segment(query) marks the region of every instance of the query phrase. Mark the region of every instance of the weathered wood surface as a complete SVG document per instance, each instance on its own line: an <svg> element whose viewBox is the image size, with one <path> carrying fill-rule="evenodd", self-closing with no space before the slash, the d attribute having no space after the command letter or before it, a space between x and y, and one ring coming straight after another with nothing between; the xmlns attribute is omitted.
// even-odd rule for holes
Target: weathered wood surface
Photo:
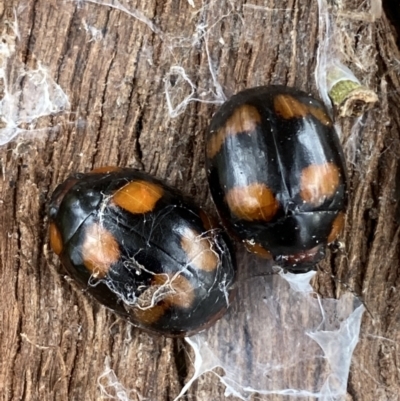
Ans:
<svg viewBox="0 0 400 401"><path fill-rule="evenodd" d="M0 0L1 36L0 67L4 73L2 97L12 89L20 112L15 117L24 133L0 149L1 175L0 298L1 302L0 339L0 400L107 400L98 387L108 359L118 379L130 392L131 400L171 401L180 391L192 368L183 341L149 336L134 329L85 296L66 278L58 261L49 251L46 227L46 205L52 190L73 171L85 171L97 166L114 164L139 168L165 179L212 210L206 185L203 156L203 136L215 106L207 102L220 100L218 84L227 96L243 88L265 83L287 83L317 93L314 77L315 57L318 41L318 2L311 0L254 1L250 4L241 0L193 1L194 7L186 0L111 2L112 8L101 1L23 0ZM354 356L348 387L348 400L400 400L400 332L399 217L395 214L399 196L396 181L399 155L400 109L400 54L396 45L395 31L385 15L375 21L371 14L369 1L347 0L341 4L340 22L344 60L362 81L379 94L380 106L364 117L359 131L351 133L353 121L341 120L351 183L351 204L342 241L344 249L328 258L323 265L363 296L373 316L365 314L359 343ZM29 122L23 118L28 99L16 93L27 85L33 70L47 69L47 79L55 81L69 98L69 110ZM215 376L209 374L199 379L184 400L223 400L223 389ZM167 85L174 108L191 94L191 85L182 79L183 70L197 90L193 97L202 100L190 102L176 118L169 114L165 91ZM347 290L320 273L316 286L325 297L338 295Z"/></svg>

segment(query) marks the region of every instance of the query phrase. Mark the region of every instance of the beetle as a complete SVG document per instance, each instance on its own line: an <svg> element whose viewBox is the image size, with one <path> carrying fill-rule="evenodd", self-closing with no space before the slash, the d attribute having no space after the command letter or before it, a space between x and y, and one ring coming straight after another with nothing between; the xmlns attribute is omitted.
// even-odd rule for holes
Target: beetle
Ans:
<svg viewBox="0 0 400 401"><path fill-rule="evenodd" d="M233 297L235 284L236 268L229 241L206 213L169 186L145 173L129 168L105 167L83 174L74 174L56 188L52 196L49 207L49 234L51 247L58 256L69 275L84 289L100 302L138 327L169 336L186 336L207 328L226 311Z"/></svg>
<svg viewBox="0 0 400 401"><path fill-rule="evenodd" d="M312 270L324 256L326 246L337 238L344 224L347 201L347 175L343 151L329 114L322 102L302 91L288 87L271 85L252 88L239 92L222 105L213 117L206 138L206 165L210 191L224 225L231 234L244 242L248 250L263 257L272 259L279 265L292 273L302 273Z"/></svg>

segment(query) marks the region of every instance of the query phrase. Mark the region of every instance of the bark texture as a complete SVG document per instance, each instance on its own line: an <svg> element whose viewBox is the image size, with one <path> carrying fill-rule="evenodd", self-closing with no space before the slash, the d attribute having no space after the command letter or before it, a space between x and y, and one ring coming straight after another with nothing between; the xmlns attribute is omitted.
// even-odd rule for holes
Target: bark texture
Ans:
<svg viewBox="0 0 400 401"><path fill-rule="evenodd" d="M108 363L133 400L167 401L175 398L192 371L187 345L182 341L152 336L136 330L86 296L69 280L48 245L46 207L53 189L72 172L89 170L102 165L130 166L145 170L182 190L212 211L204 168L204 133L223 91L227 97L246 87L269 83L289 84L317 94L314 76L318 43L318 8L315 0L255 0L251 3L240 0L145 0L118 1L82 0L0 0L0 82L3 101L1 129L15 124L21 134L0 148L0 228L0 292L1 306L0 333L0 400L91 400L110 399L100 390L111 376L103 376ZM400 399L400 269L399 265L400 129L400 53L396 43L396 30L384 13L379 19L370 11L377 1L347 0L336 6L343 60L363 83L379 93L380 105L365 115L353 130L354 120L341 120L342 138L348 161L351 201L339 252L328 255L321 268L333 273L346 287L320 272L314 285L323 296L338 296L350 287L362 296L371 313L363 316L360 341L355 352L348 385L348 401L394 401ZM214 375L208 374L199 379L183 400L224 400L224 389ZM38 93L48 83L49 101ZM39 108L47 103L53 106L43 111ZM256 399L283 400L273 396Z"/></svg>

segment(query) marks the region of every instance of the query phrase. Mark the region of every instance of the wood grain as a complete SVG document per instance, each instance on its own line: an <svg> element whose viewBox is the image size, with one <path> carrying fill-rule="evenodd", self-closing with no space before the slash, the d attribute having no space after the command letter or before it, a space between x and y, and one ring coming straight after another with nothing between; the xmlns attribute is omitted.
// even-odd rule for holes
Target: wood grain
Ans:
<svg viewBox="0 0 400 401"><path fill-rule="evenodd" d="M22 133L0 149L1 180L0 185L0 285L1 312L0 327L0 400L92 400L111 399L100 392L110 376L101 376L110 368L129 393L131 400L168 401L177 396L193 369L188 356L189 348L182 341L150 336L133 328L87 297L66 276L56 257L49 251L46 209L52 189L71 173L105 165L127 166L142 169L177 187L213 212L204 171L204 134L217 103L241 89L266 83L291 85L318 94L314 76L318 43L318 10L316 0L255 0L251 3L227 0L193 1L194 7L186 0L111 1L111 8L100 1L68 0L0 0L0 33L4 47L0 51L0 63L6 75L0 78L1 96L13 91L18 107L15 116ZM351 288L362 295L372 315L364 314L360 342L356 349L350 374L347 399L357 401L400 400L400 298L398 185L400 116L400 53L396 43L395 30L385 15L375 21L369 13L370 1L347 0L340 3L338 19L343 60L365 84L378 93L380 105L362 118L357 130L352 129L355 120L339 120L348 163L351 188L351 202L341 242L344 248L329 255L320 268L335 274L346 286L320 272L314 286L325 296L337 296ZM43 115L30 122L22 118L28 104L25 94L31 71L45 69L48 81L55 81L70 100L68 110ZM198 380L182 400L224 400L224 387L209 373ZM168 109L166 87L174 109L192 93L191 83L197 90L177 116ZM285 398L259 396L255 399L281 400Z"/></svg>

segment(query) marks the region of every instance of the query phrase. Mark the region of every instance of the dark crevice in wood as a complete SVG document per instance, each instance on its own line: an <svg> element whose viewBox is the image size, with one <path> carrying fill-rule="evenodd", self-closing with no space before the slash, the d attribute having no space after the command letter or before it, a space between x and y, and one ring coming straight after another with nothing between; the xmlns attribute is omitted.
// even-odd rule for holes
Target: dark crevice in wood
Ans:
<svg viewBox="0 0 400 401"><path fill-rule="evenodd" d="M63 67L64 59L66 56L71 45L71 41L73 40L74 36L70 34L73 26L73 22L77 11L78 5L76 5L68 21L68 26L66 30L66 35L61 47L60 52L61 57L59 58L59 62L58 62L55 76L55 80L59 83L60 75L61 77Z"/></svg>
<svg viewBox="0 0 400 401"><path fill-rule="evenodd" d="M247 325L245 325L244 328L243 332L244 338L244 342L246 349L246 368L248 372L252 372L253 370L253 362L252 357L254 350L253 352L253 347L252 338L249 332Z"/></svg>
<svg viewBox="0 0 400 401"><path fill-rule="evenodd" d="M22 385L22 391L20 395L20 398L21 400L25 400L27 395L27 382L26 377L25 375ZM36 378L36 379L38 383L40 378L38 377L39 375L40 370L38 370L38 374Z"/></svg>
<svg viewBox="0 0 400 401"><path fill-rule="evenodd" d="M162 34L150 30L149 37L150 35L150 43L154 46L153 53L153 63L158 66L162 52L162 44L165 45L168 39L164 38ZM158 17L159 16L169 15L164 13L163 14L163 9L170 3L166 2L161 2L161 11L157 13L157 1L152 11L154 15L152 22L160 29L162 33L164 33L161 22ZM147 37L147 33L142 33L142 39ZM146 27L145 30L149 30L151 28ZM140 54L140 51L137 53Z"/></svg>
<svg viewBox="0 0 400 401"><path fill-rule="evenodd" d="M352 370L350 370L348 381L347 392L348 394L346 395L350 397L349 398L348 400L346 396L346 401L358 401L358 399L356 395L356 391L353 387L352 382Z"/></svg>
<svg viewBox="0 0 400 401"><path fill-rule="evenodd" d="M395 29L397 33L397 40L396 42L399 49L400 49L400 2L397 0L383 0L382 3L384 11L386 15Z"/></svg>
<svg viewBox="0 0 400 401"><path fill-rule="evenodd" d="M33 373L36 374L35 380L37 384L38 383L40 382L41 372L45 371L46 370L43 365L43 352L39 352L39 355L36 357L34 356L36 364L38 368L36 372ZM31 346L34 350L36 352L39 350L34 348L36 348L36 345L31 345ZM27 380L23 381L26 382L26 381Z"/></svg>
<svg viewBox="0 0 400 401"><path fill-rule="evenodd" d="M397 166L396 177L396 185L394 194L394 198L396 201L397 206L396 207L396 211L395 215L397 224L400 224L400 164L399 162Z"/></svg>
<svg viewBox="0 0 400 401"><path fill-rule="evenodd" d="M168 16L168 10L171 5L171 3L174 4L173 0L168 0L170 1L166 1L158 2L160 3L155 2L154 9L152 9L154 16L151 21L158 26L161 30L162 17L164 16Z"/></svg>
<svg viewBox="0 0 400 401"><path fill-rule="evenodd" d="M73 359L69 367L70 369L66 379L67 383L66 388L67 386L68 400L72 398L72 394L74 394L74 386L79 379L77 380L75 376L79 376L80 370L82 368L79 362L84 356L84 351L82 348L81 342L78 338L75 347L75 351ZM79 296L80 290L71 282L69 282L69 277L67 280L63 280L64 287L66 292L74 293L72 296L74 300L73 302L80 306ZM81 323L83 321L82 314L84 307L77 308L78 319ZM62 265L58 267L63 270L63 276L65 272ZM62 345L64 339L62 335L61 340L60 339ZM89 344L93 342L92 337L89 341ZM67 346L69 350L72 346ZM66 351L64 351L64 355L66 355ZM81 325L84 326L84 324Z"/></svg>
<svg viewBox="0 0 400 401"><path fill-rule="evenodd" d="M176 369L179 383L182 389L183 388L188 378L189 368L187 357L187 351L182 339L176 338L178 339L173 339L173 356ZM181 400L187 399L185 395Z"/></svg>
<svg viewBox="0 0 400 401"><path fill-rule="evenodd" d="M298 4L296 0L294 0L293 5L291 9L291 13L290 18L292 28L291 29L291 35L292 44L294 41L294 46L297 47L298 30L299 8ZM293 45L290 52L290 57L287 70L285 79L289 86L293 86L295 81L297 66L297 61L295 56L293 52Z"/></svg>
<svg viewBox="0 0 400 401"><path fill-rule="evenodd" d="M23 332L22 327L23 320L22 319L21 314L19 314L18 319L18 321L16 327L16 334L17 342L13 356L9 363L10 366L12 366L12 372L13 374L11 375L11 372L9 372L10 376L11 376L13 381L11 387L11 393L14 394L15 383L13 382L16 380L20 380L21 378L21 374L20 372L16 370L16 364L17 356L21 355L22 346L22 342L21 333Z"/></svg>
<svg viewBox="0 0 400 401"><path fill-rule="evenodd" d="M369 247L371 246L374 240L377 225L376 214L377 212L375 208L376 202L376 201L373 197L373 191L371 191L371 199L373 199L372 204L371 206L364 210L364 226L365 228L364 235L366 239L366 246Z"/></svg>
<svg viewBox="0 0 400 401"><path fill-rule="evenodd" d="M18 298L19 277L19 273L22 267L21 264L21 233L20 226L18 222L18 217L17 213L18 213L17 209L19 204L18 193L18 187L14 185L13 189L12 215L15 223L15 229L17 237L17 246L18 250L15 259L15 265L14 270L16 275L15 286L15 290L16 298ZM19 179L21 175L21 168L19 163L17 170L17 179Z"/></svg>
<svg viewBox="0 0 400 401"><path fill-rule="evenodd" d="M99 151L99 145L100 139L102 135L103 127L104 121L103 123L104 111L104 105L106 104L107 98L108 85L110 74L112 70L113 64L117 50L115 48L111 54L111 58L108 64L104 79L104 87L101 96L101 111L99 124L96 135L95 141L96 145L92 157L92 166L96 165L94 164ZM107 27L110 19L110 15L113 9L109 8L106 15L105 27ZM118 43L118 32L116 37L115 42Z"/></svg>
<svg viewBox="0 0 400 401"><path fill-rule="evenodd" d="M329 291L332 293L328 295L331 296L336 296L333 294L336 294L338 289L337 287L341 285L341 281L336 275L335 267L336 265L335 260L336 262L336 254L335 254L332 249L332 244L330 247L331 249L328 251L329 263L326 264L326 267L319 267L317 272L321 272L329 282Z"/></svg>
<svg viewBox="0 0 400 401"><path fill-rule="evenodd" d="M276 70L279 60L280 62L281 57L279 49L279 45L278 45L276 50L276 54L274 58L270 60L269 72L269 76L266 79L267 83L268 82L274 79L274 75L278 75ZM282 28L281 31L280 30L279 35L282 35ZM283 84L284 84L284 82L280 83Z"/></svg>
<svg viewBox="0 0 400 401"><path fill-rule="evenodd" d="M140 165L142 170L144 170L143 157L143 153L141 148L140 139L143 129L144 124L143 123L145 115L143 108L140 107L140 111L136 122L135 129L136 134L135 149L134 153L135 155L136 160Z"/></svg>
<svg viewBox="0 0 400 401"><path fill-rule="evenodd" d="M33 4L31 8L32 12L29 19L32 23L29 31L29 35L27 39L27 44L21 57L22 61L25 67L28 63L29 58L32 52L32 48L34 47L36 41L35 32L36 19L37 15L35 10L37 5L38 0L34 0ZM24 94L23 90L25 83L26 79L26 75L22 75L22 77L18 82L17 80L20 90L18 105L18 113L20 113L21 108L20 106L22 102ZM18 121L19 119L17 115L14 119L14 121Z"/></svg>
<svg viewBox="0 0 400 401"><path fill-rule="evenodd" d="M137 91L139 84L137 75L138 73L138 67L140 60L140 52L138 52L135 59L133 63L136 67L130 83L130 89L127 95L127 101L129 102L129 106L126 113L124 121L124 127L127 132L128 130L131 119L131 115L130 111L135 109L139 107L140 111L140 114L143 114L142 109L142 105L138 104ZM141 149L139 141L141 130L139 134L138 132L137 126L135 130L134 147L135 157L137 161L141 166L144 170L142 159ZM117 166L121 166L122 161L122 157L121 150L124 150L120 143L119 149L117 155ZM143 43L144 36L140 36L140 47L142 47ZM137 117L143 121L143 117ZM138 150L140 150L140 159L139 154ZM141 128L143 125L141 123Z"/></svg>
<svg viewBox="0 0 400 401"><path fill-rule="evenodd" d="M251 44L245 43L244 48L244 49L246 53L246 59L247 57L249 61L249 65L251 65L252 60L253 56L253 48ZM252 72L250 69L247 75L246 73L246 78L245 76L243 82L246 88L247 86L248 88L249 74L252 74Z"/></svg>
<svg viewBox="0 0 400 401"><path fill-rule="evenodd" d="M32 12L29 18L29 21L33 21L29 30L29 35L27 41L27 45L22 54L22 59L24 64L27 64L30 54L31 56L33 45L34 45L36 40L35 39L34 33L36 20L36 7L38 3L39 0L34 0L34 1L31 7Z"/></svg>

